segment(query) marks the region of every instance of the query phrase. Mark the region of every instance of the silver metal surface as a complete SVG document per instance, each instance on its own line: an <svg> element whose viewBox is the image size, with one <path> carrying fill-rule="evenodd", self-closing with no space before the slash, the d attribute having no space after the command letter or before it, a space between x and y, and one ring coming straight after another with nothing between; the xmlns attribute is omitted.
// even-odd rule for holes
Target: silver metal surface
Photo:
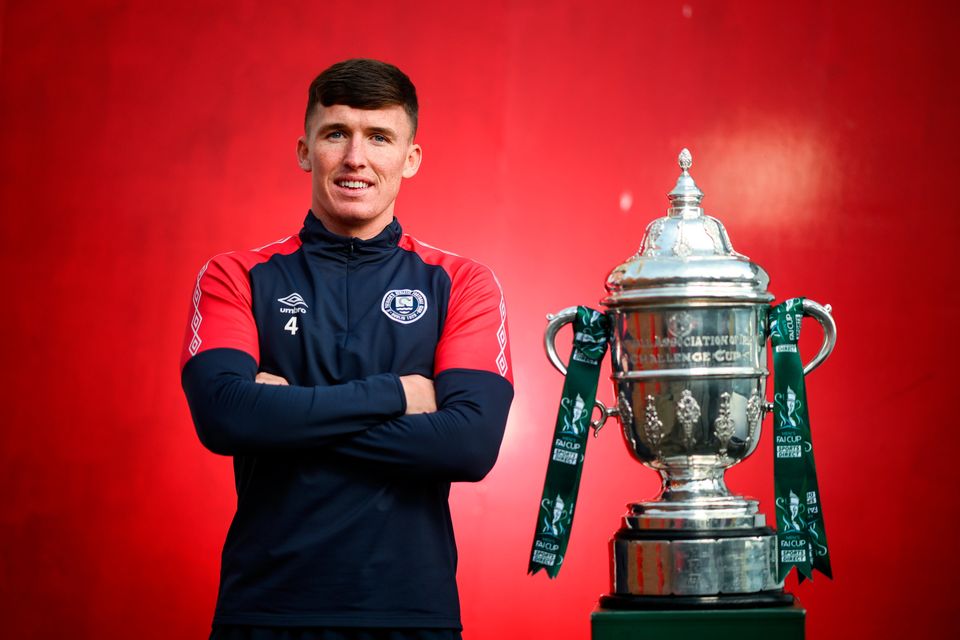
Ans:
<svg viewBox="0 0 960 640"><path fill-rule="evenodd" d="M590 422L590 426L594 429L594 438L598 435L600 430L608 419L612 417L620 417L621 407L612 408L614 407L607 408L603 403L596 399L595 403L595 407L600 409L601 413L599 418Z"/></svg>
<svg viewBox="0 0 960 640"><path fill-rule="evenodd" d="M804 375L807 375L815 369L831 354L836 343L837 332L836 325L831 313L832 312L831 305L822 306L812 300L803 299L803 310L804 314L815 318L822 326L824 333L824 340L820 350L813 360L804 367Z"/></svg>
<svg viewBox="0 0 960 640"><path fill-rule="evenodd" d="M554 314L549 314L546 316L548 321L544 336L544 345L548 358L553 365L561 374L565 376L567 372L566 366L562 361L557 353L555 343L557 333L563 325L573 322L576 316L577 307L575 306L565 308Z"/></svg>
<svg viewBox="0 0 960 640"><path fill-rule="evenodd" d="M669 501L651 501L629 505L629 511L623 517L623 528L631 530L671 530L700 531L722 529L752 529L766 526L765 516L759 512L757 501L744 499L736 496L707 500L697 498L685 501L679 498Z"/></svg>
<svg viewBox="0 0 960 640"><path fill-rule="evenodd" d="M700 208L703 194L689 173L693 158L685 148L679 156L681 174L669 196L667 214L649 224L638 252L609 273L606 284L608 295L601 301L611 322L612 377L618 408L609 409L598 402L602 415L592 423L596 431L608 417L618 416L628 450L635 459L660 473L663 485L656 499L631 505L613 544L614 593L621 595L706 595L753 592L777 588L775 537L769 531L755 501L731 494L724 483L724 471L752 454L759 441L763 417L770 409L766 400L768 313L774 297L767 289L769 277L761 267L735 251L723 225ZM818 354L804 368L809 374L831 354L836 341L836 326L829 307L805 299L802 313L818 320L825 336ZM549 317L544 339L548 359L562 374L567 372L554 346L558 330L576 317L576 307L569 307ZM655 539L635 539L638 531L650 533Z"/></svg>
<svg viewBox="0 0 960 640"><path fill-rule="evenodd" d="M773 590L783 585L776 580L776 539L774 535L752 536L682 540L673 539L653 540L614 539L613 544L614 561L612 574L613 590L615 594L645 596L739 594Z"/></svg>

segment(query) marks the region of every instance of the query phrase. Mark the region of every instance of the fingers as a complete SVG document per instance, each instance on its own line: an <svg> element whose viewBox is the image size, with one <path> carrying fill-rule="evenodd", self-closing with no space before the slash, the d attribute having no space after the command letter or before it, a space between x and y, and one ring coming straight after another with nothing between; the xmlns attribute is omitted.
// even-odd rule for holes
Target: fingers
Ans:
<svg viewBox="0 0 960 640"><path fill-rule="evenodd" d="M407 407L406 415L435 412L437 410L435 392L432 380L420 375L414 374L413 375L401 376L400 379L405 394Z"/></svg>
<svg viewBox="0 0 960 640"><path fill-rule="evenodd" d="M255 382L262 384L285 386L289 385L288 381L283 377L265 372L259 372L255 378Z"/></svg>

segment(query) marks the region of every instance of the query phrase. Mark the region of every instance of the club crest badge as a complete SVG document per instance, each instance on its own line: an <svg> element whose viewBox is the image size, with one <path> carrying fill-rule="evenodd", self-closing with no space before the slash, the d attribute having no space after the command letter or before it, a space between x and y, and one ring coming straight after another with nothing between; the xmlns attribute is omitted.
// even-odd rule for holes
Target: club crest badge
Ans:
<svg viewBox="0 0 960 640"><path fill-rule="evenodd" d="M385 315L394 321L403 324L410 324L418 320L426 313L428 306L427 299L421 290L400 289L387 291L382 300L381 309Z"/></svg>

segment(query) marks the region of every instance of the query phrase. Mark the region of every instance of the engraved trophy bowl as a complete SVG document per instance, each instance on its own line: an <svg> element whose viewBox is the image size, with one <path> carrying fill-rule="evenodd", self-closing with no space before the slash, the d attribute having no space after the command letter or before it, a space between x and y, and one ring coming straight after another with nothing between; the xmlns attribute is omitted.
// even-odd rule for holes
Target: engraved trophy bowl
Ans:
<svg viewBox="0 0 960 640"><path fill-rule="evenodd" d="M669 196L667 215L648 224L639 252L611 271L605 284L609 295L601 301L611 322L611 355L616 406L608 408L598 401L601 416L591 424L597 431L609 417L618 417L630 455L661 474L662 488L656 499L630 505L612 544L612 592L600 602L609 608L784 605L792 601L777 580L775 532L768 528L756 501L730 493L724 482L724 471L749 456L757 447L766 406L768 312L774 296L766 290L770 279L762 268L734 250L723 225L700 208L703 195L688 172L693 160L685 148L679 158L682 172ZM836 340L836 328L829 307L804 299L803 312L821 323L825 336L818 354L804 368L808 374L830 355ZM553 366L566 373L555 347L556 332L576 316L576 306L548 316L544 347Z"/></svg>

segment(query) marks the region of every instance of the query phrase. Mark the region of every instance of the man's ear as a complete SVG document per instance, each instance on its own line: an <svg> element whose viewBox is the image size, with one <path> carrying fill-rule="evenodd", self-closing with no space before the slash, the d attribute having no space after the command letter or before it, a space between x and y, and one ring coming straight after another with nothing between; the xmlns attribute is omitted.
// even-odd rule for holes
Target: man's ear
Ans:
<svg viewBox="0 0 960 640"><path fill-rule="evenodd" d="M422 150L419 144L411 144L408 150L404 168L402 175L405 178L411 178L418 172L422 159Z"/></svg>
<svg viewBox="0 0 960 640"><path fill-rule="evenodd" d="M309 155L309 149L305 136L301 136L297 141L297 151L298 163L301 169L306 172L312 172L312 166Z"/></svg>

